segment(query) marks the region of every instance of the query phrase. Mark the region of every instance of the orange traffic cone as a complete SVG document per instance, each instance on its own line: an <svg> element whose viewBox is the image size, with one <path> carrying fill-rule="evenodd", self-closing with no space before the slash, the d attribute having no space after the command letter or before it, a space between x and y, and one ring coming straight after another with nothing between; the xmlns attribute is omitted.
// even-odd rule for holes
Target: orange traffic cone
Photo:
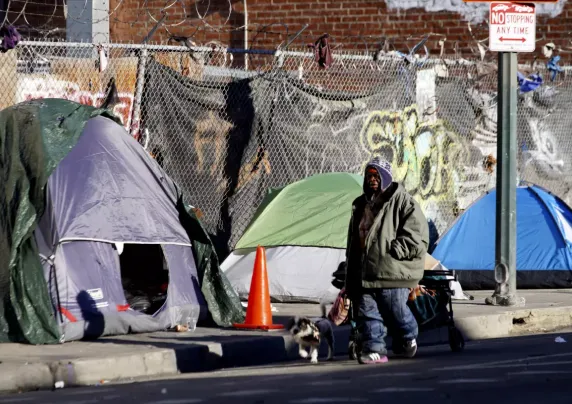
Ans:
<svg viewBox="0 0 572 404"><path fill-rule="evenodd" d="M272 330L285 328L283 325L272 323L272 316L268 281L265 251L263 247L258 245L255 260L250 289L245 323L241 324L233 324L235 328L244 329L251 329Z"/></svg>

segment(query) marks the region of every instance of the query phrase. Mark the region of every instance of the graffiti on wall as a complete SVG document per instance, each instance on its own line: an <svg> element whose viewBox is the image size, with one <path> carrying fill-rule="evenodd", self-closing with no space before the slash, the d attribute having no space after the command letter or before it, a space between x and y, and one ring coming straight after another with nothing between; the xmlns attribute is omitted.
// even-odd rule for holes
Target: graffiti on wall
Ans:
<svg viewBox="0 0 572 404"><path fill-rule="evenodd" d="M48 98L61 98L87 105L97 107L101 105L105 98L106 88L111 78L114 78L119 100L113 111L128 130L130 125L137 77L137 67L138 59L134 57L111 58L107 68L103 73L99 72L94 60L89 58L70 58L54 58L48 59L49 73L28 73L17 75L16 87L14 103L22 102L26 100Z"/></svg>
<svg viewBox="0 0 572 404"><path fill-rule="evenodd" d="M440 119L423 122L416 104L398 111L372 111L365 119L359 137L360 144L365 153L360 170L362 173L368 160L377 156L384 158L391 162L395 179L403 185L415 198L435 225L438 232L442 233L454 219L473 202L496 185L496 143L497 137L496 118L496 98L487 96L487 103L480 102L482 109L468 135L463 136L453 130L446 120ZM566 174L572 166L572 158L567 157L572 149L572 141L562 130L567 124L566 111L555 110L549 115L540 118L526 105L519 106L518 152L518 178L550 189L569 203L572 195L572 182Z"/></svg>
<svg viewBox="0 0 572 404"><path fill-rule="evenodd" d="M66 81L41 78L42 77L26 77L19 80L18 97L17 102L21 102L34 99L53 98L61 98L87 105L97 107L102 104L106 95L102 92L94 92L82 90L78 84ZM128 128L130 124L132 107L134 98L132 93L118 92L120 102L114 107L113 111L121 120L124 126Z"/></svg>
<svg viewBox="0 0 572 404"><path fill-rule="evenodd" d="M457 213L457 190L463 176L463 155L466 151L462 140L440 120L432 122L421 122L416 104L397 112L375 111L369 114L359 135L360 144L368 156L368 160L374 157L383 157L391 163L395 180L403 184L406 190L415 197L429 216L438 217L444 214L443 209L449 209L449 218ZM367 161L362 164L363 170Z"/></svg>
<svg viewBox="0 0 572 404"><path fill-rule="evenodd" d="M518 145L517 152L518 162L517 171L519 180L528 181L547 188L556 193L568 203L572 203L570 191L572 187L572 181L568 173L572 168L572 159L571 155L572 143L568 129L572 123L572 118L569 113L568 105L572 102L572 94L568 91L557 91L547 86L544 90L541 88L522 97L517 108L517 129ZM478 114L470 133L470 144L476 150L480 151L482 159L492 156L496 158L497 136L497 103L496 94L474 93L470 97ZM475 181L474 176L469 175L462 187L469 187ZM481 193L495 186L494 177L487 187L479 189ZM466 202L471 202L475 198L471 196ZM542 91L551 93L549 98Z"/></svg>
<svg viewBox="0 0 572 404"><path fill-rule="evenodd" d="M457 13L461 15L468 21L475 23L480 23L486 21L489 9L489 4L484 2L482 3L475 3L471 2L467 3L459 0L386 0L386 4L390 10L401 10L422 9L428 12L438 12L445 11ZM566 0L558 0L557 2L549 4L536 4L537 15L545 15L553 18L561 14L563 10Z"/></svg>
<svg viewBox="0 0 572 404"><path fill-rule="evenodd" d="M194 148L197 155L197 170L202 172L209 171L211 176L223 170L222 169L226 152L227 135L233 127L233 124L221 118L217 112L210 110L200 119L196 121L194 130L193 139ZM207 158L207 154L213 154L212 162ZM207 153L209 148L213 152Z"/></svg>

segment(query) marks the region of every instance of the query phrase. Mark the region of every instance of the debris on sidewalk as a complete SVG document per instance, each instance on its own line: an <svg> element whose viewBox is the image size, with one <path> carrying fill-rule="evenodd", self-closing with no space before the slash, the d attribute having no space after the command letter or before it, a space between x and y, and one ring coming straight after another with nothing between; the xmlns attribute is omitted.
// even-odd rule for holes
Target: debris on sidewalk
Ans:
<svg viewBox="0 0 572 404"><path fill-rule="evenodd" d="M555 340L556 343L566 343L567 341L563 338L559 336L559 338L558 336Z"/></svg>
<svg viewBox="0 0 572 404"><path fill-rule="evenodd" d="M64 388L65 385L63 381L57 381L54 385L55 389L60 389Z"/></svg>
<svg viewBox="0 0 572 404"><path fill-rule="evenodd" d="M463 291L461 284L457 281L450 281L450 287L453 294L451 298L454 300L474 300L474 296L471 295Z"/></svg>
<svg viewBox="0 0 572 404"><path fill-rule="evenodd" d="M184 325L175 325L177 326L170 329L171 331L180 332L187 332L189 331L189 327Z"/></svg>

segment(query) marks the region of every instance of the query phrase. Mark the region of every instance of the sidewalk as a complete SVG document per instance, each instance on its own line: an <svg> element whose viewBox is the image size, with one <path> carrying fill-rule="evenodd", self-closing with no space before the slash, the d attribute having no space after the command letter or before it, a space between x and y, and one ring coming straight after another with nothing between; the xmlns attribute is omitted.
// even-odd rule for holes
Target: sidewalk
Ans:
<svg viewBox="0 0 572 404"><path fill-rule="evenodd" d="M192 332L181 333L165 332L108 337L92 342L73 342L52 346L35 346L15 344L0 344L0 391L20 391L36 389L53 389L55 383L63 381L65 386L101 384L108 381L129 380L140 377L166 376L184 372L207 371L223 368L268 364L297 358L296 346L285 331L269 332L240 331L232 329L199 328ZM519 292L527 300L524 308L505 308L484 305L484 299L493 292L474 292L475 301L456 301L453 307L457 326L468 340L508 337L526 333L544 333L572 326L572 290L538 290ZM310 304L274 304L278 311L273 313L275 323L285 324L292 315L319 316L319 306ZM420 334L419 345L448 344L447 328ZM349 330L348 326L336 328L336 353L341 360L347 358L347 341Z"/></svg>

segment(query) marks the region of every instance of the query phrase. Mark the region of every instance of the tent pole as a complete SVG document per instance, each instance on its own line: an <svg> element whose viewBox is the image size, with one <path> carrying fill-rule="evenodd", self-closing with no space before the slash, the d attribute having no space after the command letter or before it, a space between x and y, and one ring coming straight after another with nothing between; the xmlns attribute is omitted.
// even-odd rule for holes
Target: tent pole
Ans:
<svg viewBox="0 0 572 404"><path fill-rule="evenodd" d="M495 275L496 287L493 295L485 300L486 304L493 305L509 306L524 305L524 299L517 298L516 283L516 193L517 125L517 54L513 52L498 52L498 88L497 149L496 214L495 265Z"/></svg>

